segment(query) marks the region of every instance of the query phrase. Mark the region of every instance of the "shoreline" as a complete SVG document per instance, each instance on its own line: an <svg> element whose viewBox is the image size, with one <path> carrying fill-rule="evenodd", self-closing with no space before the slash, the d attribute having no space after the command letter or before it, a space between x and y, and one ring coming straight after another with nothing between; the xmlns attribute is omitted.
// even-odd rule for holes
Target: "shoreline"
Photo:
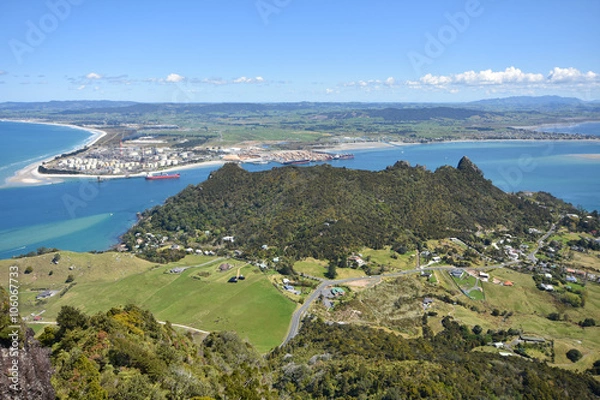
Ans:
<svg viewBox="0 0 600 400"><path fill-rule="evenodd" d="M57 154L44 159L36 161L16 171L13 176L6 179L0 186L0 188L31 186L54 184L63 182L62 178L67 178L78 175L47 175L37 172L39 166L54 159L61 154ZM85 131L92 134L83 143L74 146L65 152L71 152L89 147L96 143L108 133L96 128L88 128L76 125L61 123L49 122L34 120L22 120L0 119L0 122L27 123L29 124L48 125L58 126Z"/></svg>
<svg viewBox="0 0 600 400"><path fill-rule="evenodd" d="M539 132L546 133L556 133L554 132L547 132L542 129L547 128L570 128L581 125L585 124L596 123L600 123L600 120L583 120L585 121L571 122L548 123L544 124L527 126L511 126L511 128L517 129L521 129Z"/></svg>
<svg viewBox="0 0 600 400"><path fill-rule="evenodd" d="M57 154L45 159L36 161L17 171L1 185L0 189L5 188L48 185L62 183L66 180L79 179L103 179L101 180L135 178L144 177L150 173L165 173L191 169L196 169L226 164L227 161L219 160L204 161L197 163L175 166L156 171L142 172L133 174L105 175L75 174L42 174L38 172L38 168L45 163L53 160L61 154ZM422 143L363 141L331 144L330 146L313 148L313 151L331 152L360 151L391 149L417 145L456 143L487 143L510 142L550 142L583 141L596 142L600 141L600 135L598 138L546 139L463 139L436 141ZM0 122L12 122L60 126L90 132L91 136L82 144L73 147L69 152L80 150L93 145L106 135L106 132L96 128L88 128L71 124L29 120L22 120L0 119ZM512 127L541 132L542 127L557 127L561 126L568 127L589 123L600 123L600 121L592 121L588 120L575 123L546 124L529 126Z"/></svg>

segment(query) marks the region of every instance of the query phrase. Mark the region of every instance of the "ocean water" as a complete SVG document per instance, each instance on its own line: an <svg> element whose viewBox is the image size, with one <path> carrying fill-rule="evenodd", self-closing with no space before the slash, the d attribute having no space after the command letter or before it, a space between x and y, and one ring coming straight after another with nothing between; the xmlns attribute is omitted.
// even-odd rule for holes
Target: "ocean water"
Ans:
<svg viewBox="0 0 600 400"><path fill-rule="evenodd" d="M91 138L90 133L80 129L70 128L63 126L0 121L0 158L0 187L4 184L5 180L13 175L19 170L35 162L49 158L53 156L74 150Z"/></svg>
<svg viewBox="0 0 600 400"><path fill-rule="evenodd" d="M203 182L217 166L181 170L181 178L177 180L147 181L141 178L98 181L78 178L68 179L63 183L42 186L8 187L0 189L0 258L7 258L32 251L42 246L78 251L105 250L118 243L118 237L136 222L136 213L160 204L189 185ZM481 168L487 178L506 191L512 192L521 190L546 191L567 201L590 210L600 208L600 142L567 141L553 142L513 141L509 142L460 142L422 145L406 145L383 149L353 151L355 159L334 161L332 166L369 170L380 170L400 160L405 160L414 165L423 165L432 171L443 165L456 166L462 156L467 156ZM76 131L80 136L74 135L63 143L64 149L72 148L88 138L89 134L82 131ZM281 167L277 164L255 165L243 165L249 172ZM1 156L0 166L13 165L20 160L7 161ZM21 157L25 160L48 155L30 155L23 151ZM53 131L64 129L73 134L73 129L45 126ZM29 136L28 127L21 127L23 136ZM0 133L4 130L4 122L0 122ZM600 133L600 123L595 128ZM68 135L64 131L56 135Z"/></svg>
<svg viewBox="0 0 600 400"><path fill-rule="evenodd" d="M570 125L546 126L539 130L546 132L569 133L575 133L589 135L600 136L600 122L587 122L583 123Z"/></svg>

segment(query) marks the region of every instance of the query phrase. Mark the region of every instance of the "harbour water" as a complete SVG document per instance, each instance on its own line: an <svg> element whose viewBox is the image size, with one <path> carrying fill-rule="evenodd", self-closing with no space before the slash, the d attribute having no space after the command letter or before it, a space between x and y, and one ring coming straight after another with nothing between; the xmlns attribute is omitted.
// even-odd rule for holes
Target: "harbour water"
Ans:
<svg viewBox="0 0 600 400"><path fill-rule="evenodd" d="M181 170L181 179L154 181L137 178L98 181L91 179L67 179L64 183L39 186L5 187L0 190L0 258L7 258L32 251L42 246L78 251L105 250L118 242L118 237L136 222L136 213L160 204L189 185L201 183L217 166ZM380 170L400 160L425 166L431 171L442 165L456 165L462 156L467 156L480 167L488 179L505 191L545 191L588 210L600 209L600 141L500 141L496 142L458 142L420 145L406 145L382 149L354 150L355 159L330 162L333 166L369 170ZM91 137L89 133L64 127L0 122L0 137L16 154L7 157L6 146L0 150L0 179L4 179L34 160L40 160L79 146ZM264 165L243 165L248 171L259 171L281 166L273 163ZM63 138L49 141L53 147L38 146L38 138ZM600 133L600 124L588 126L584 129ZM12 134L8 136L7 124L12 125ZM15 129L22 131L15 135Z"/></svg>

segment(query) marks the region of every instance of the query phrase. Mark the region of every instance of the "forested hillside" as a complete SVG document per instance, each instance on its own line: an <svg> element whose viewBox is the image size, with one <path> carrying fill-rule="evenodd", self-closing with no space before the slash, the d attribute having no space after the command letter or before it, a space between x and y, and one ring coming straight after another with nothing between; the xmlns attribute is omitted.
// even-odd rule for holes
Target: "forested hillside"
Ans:
<svg viewBox="0 0 600 400"><path fill-rule="evenodd" d="M231 332L213 333L201 342L156 321L152 314L135 306L128 306L89 316L72 307L64 306L57 319L58 327L48 326L40 336L41 343L51 348L52 388L46 383L34 398L49 398L55 394L57 399L246 399L416 399L420 398L505 399L553 399L564 398L593 399L600 394L600 384L588 373L578 374L516 357L506 358L493 354L473 353L469 351L489 339L483 334L474 334L469 327L456 323L448 316L444 321L445 330L435 336L428 332L424 338L407 340L392 333L370 328L349 325L327 324L318 320L307 320L299 335L287 345L272 352L265 358ZM49 372L48 355L37 361L30 366L39 372Z"/></svg>
<svg viewBox="0 0 600 400"><path fill-rule="evenodd" d="M233 164L228 164L212 174L206 182L187 188L179 194L167 200L165 204L144 212L141 222L124 236L124 242L131 248L135 247L136 234L161 233L186 245L210 241L218 243L224 235L235 236L235 246L255 254L264 245L286 248L286 255L295 258L311 256L322 259L335 259L356 248L364 246L377 249L389 244L394 248L414 248L425 239L448 237L468 237L479 230L502 228L509 232L522 233L532 227L547 228L551 220L551 211L517 195L504 193L483 177L479 169L464 157L456 168L445 166L433 172L401 162L378 172L334 168L328 165L275 168L270 171L251 173Z"/></svg>

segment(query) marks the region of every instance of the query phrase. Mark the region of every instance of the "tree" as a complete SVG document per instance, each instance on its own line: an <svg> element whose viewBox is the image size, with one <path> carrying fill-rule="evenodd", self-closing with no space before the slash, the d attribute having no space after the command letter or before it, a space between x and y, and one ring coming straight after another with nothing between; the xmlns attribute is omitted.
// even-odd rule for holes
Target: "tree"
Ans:
<svg viewBox="0 0 600 400"><path fill-rule="evenodd" d="M472 332L477 335L479 335L482 331L483 330L481 326L480 325L476 325L472 328Z"/></svg>
<svg viewBox="0 0 600 400"><path fill-rule="evenodd" d="M560 321L560 314L556 312L552 312L554 313L550 313L547 318L552 321Z"/></svg>
<svg viewBox="0 0 600 400"><path fill-rule="evenodd" d="M331 261L329 264L327 273L326 274L329 279L335 279L337 276L337 268L336 263L335 261Z"/></svg>
<svg viewBox="0 0 600 400"><path fill-rule="evenodd" d="M600 359L594 362L593 367L588 371L593 375L600 375Z"/></svg>
<svg viewBox="0 0 600 400"><path fill-rule="evenodd" d="M85 328L89 318L78 309L74 307L70 306L62 306L57 316L56 321L59 327L61 332L74 329L78 327Z"/></svg>
<svg viewBox="0 0 600 400"><path fill-rule="evenodd" d="M592 318L587 318L582 321L578 322L581 327L589 327L596 326L596 321Z"/></svg>
<svg viewBox="0 0 600 400"><path fill-rule="evenodd" d="M25 274L31 274L29 273L33 272L33 268L30 266L28 266L24 271Z"/></svg>
<svg viewBox="0 0 600 400"><path fill-rule="evenodd" d="M60 253L56 253L53 258L51 263L58 264L61 258L61 257Z"/></svg>
<svg viewBox="0 0 600 400"><path fill-rule="evenodd" d="M74 281L75 278L74 277L72 274L69 274L65 282L65 283L69 283Z"/></svg>
<svg viewBox="0 0 600 400"><path fill-rule="evenodd" d="M583 355L579 350L575 349L570 349L566 354L567 358L572 362L574 363L580 360L583 356Z"/></svg>

